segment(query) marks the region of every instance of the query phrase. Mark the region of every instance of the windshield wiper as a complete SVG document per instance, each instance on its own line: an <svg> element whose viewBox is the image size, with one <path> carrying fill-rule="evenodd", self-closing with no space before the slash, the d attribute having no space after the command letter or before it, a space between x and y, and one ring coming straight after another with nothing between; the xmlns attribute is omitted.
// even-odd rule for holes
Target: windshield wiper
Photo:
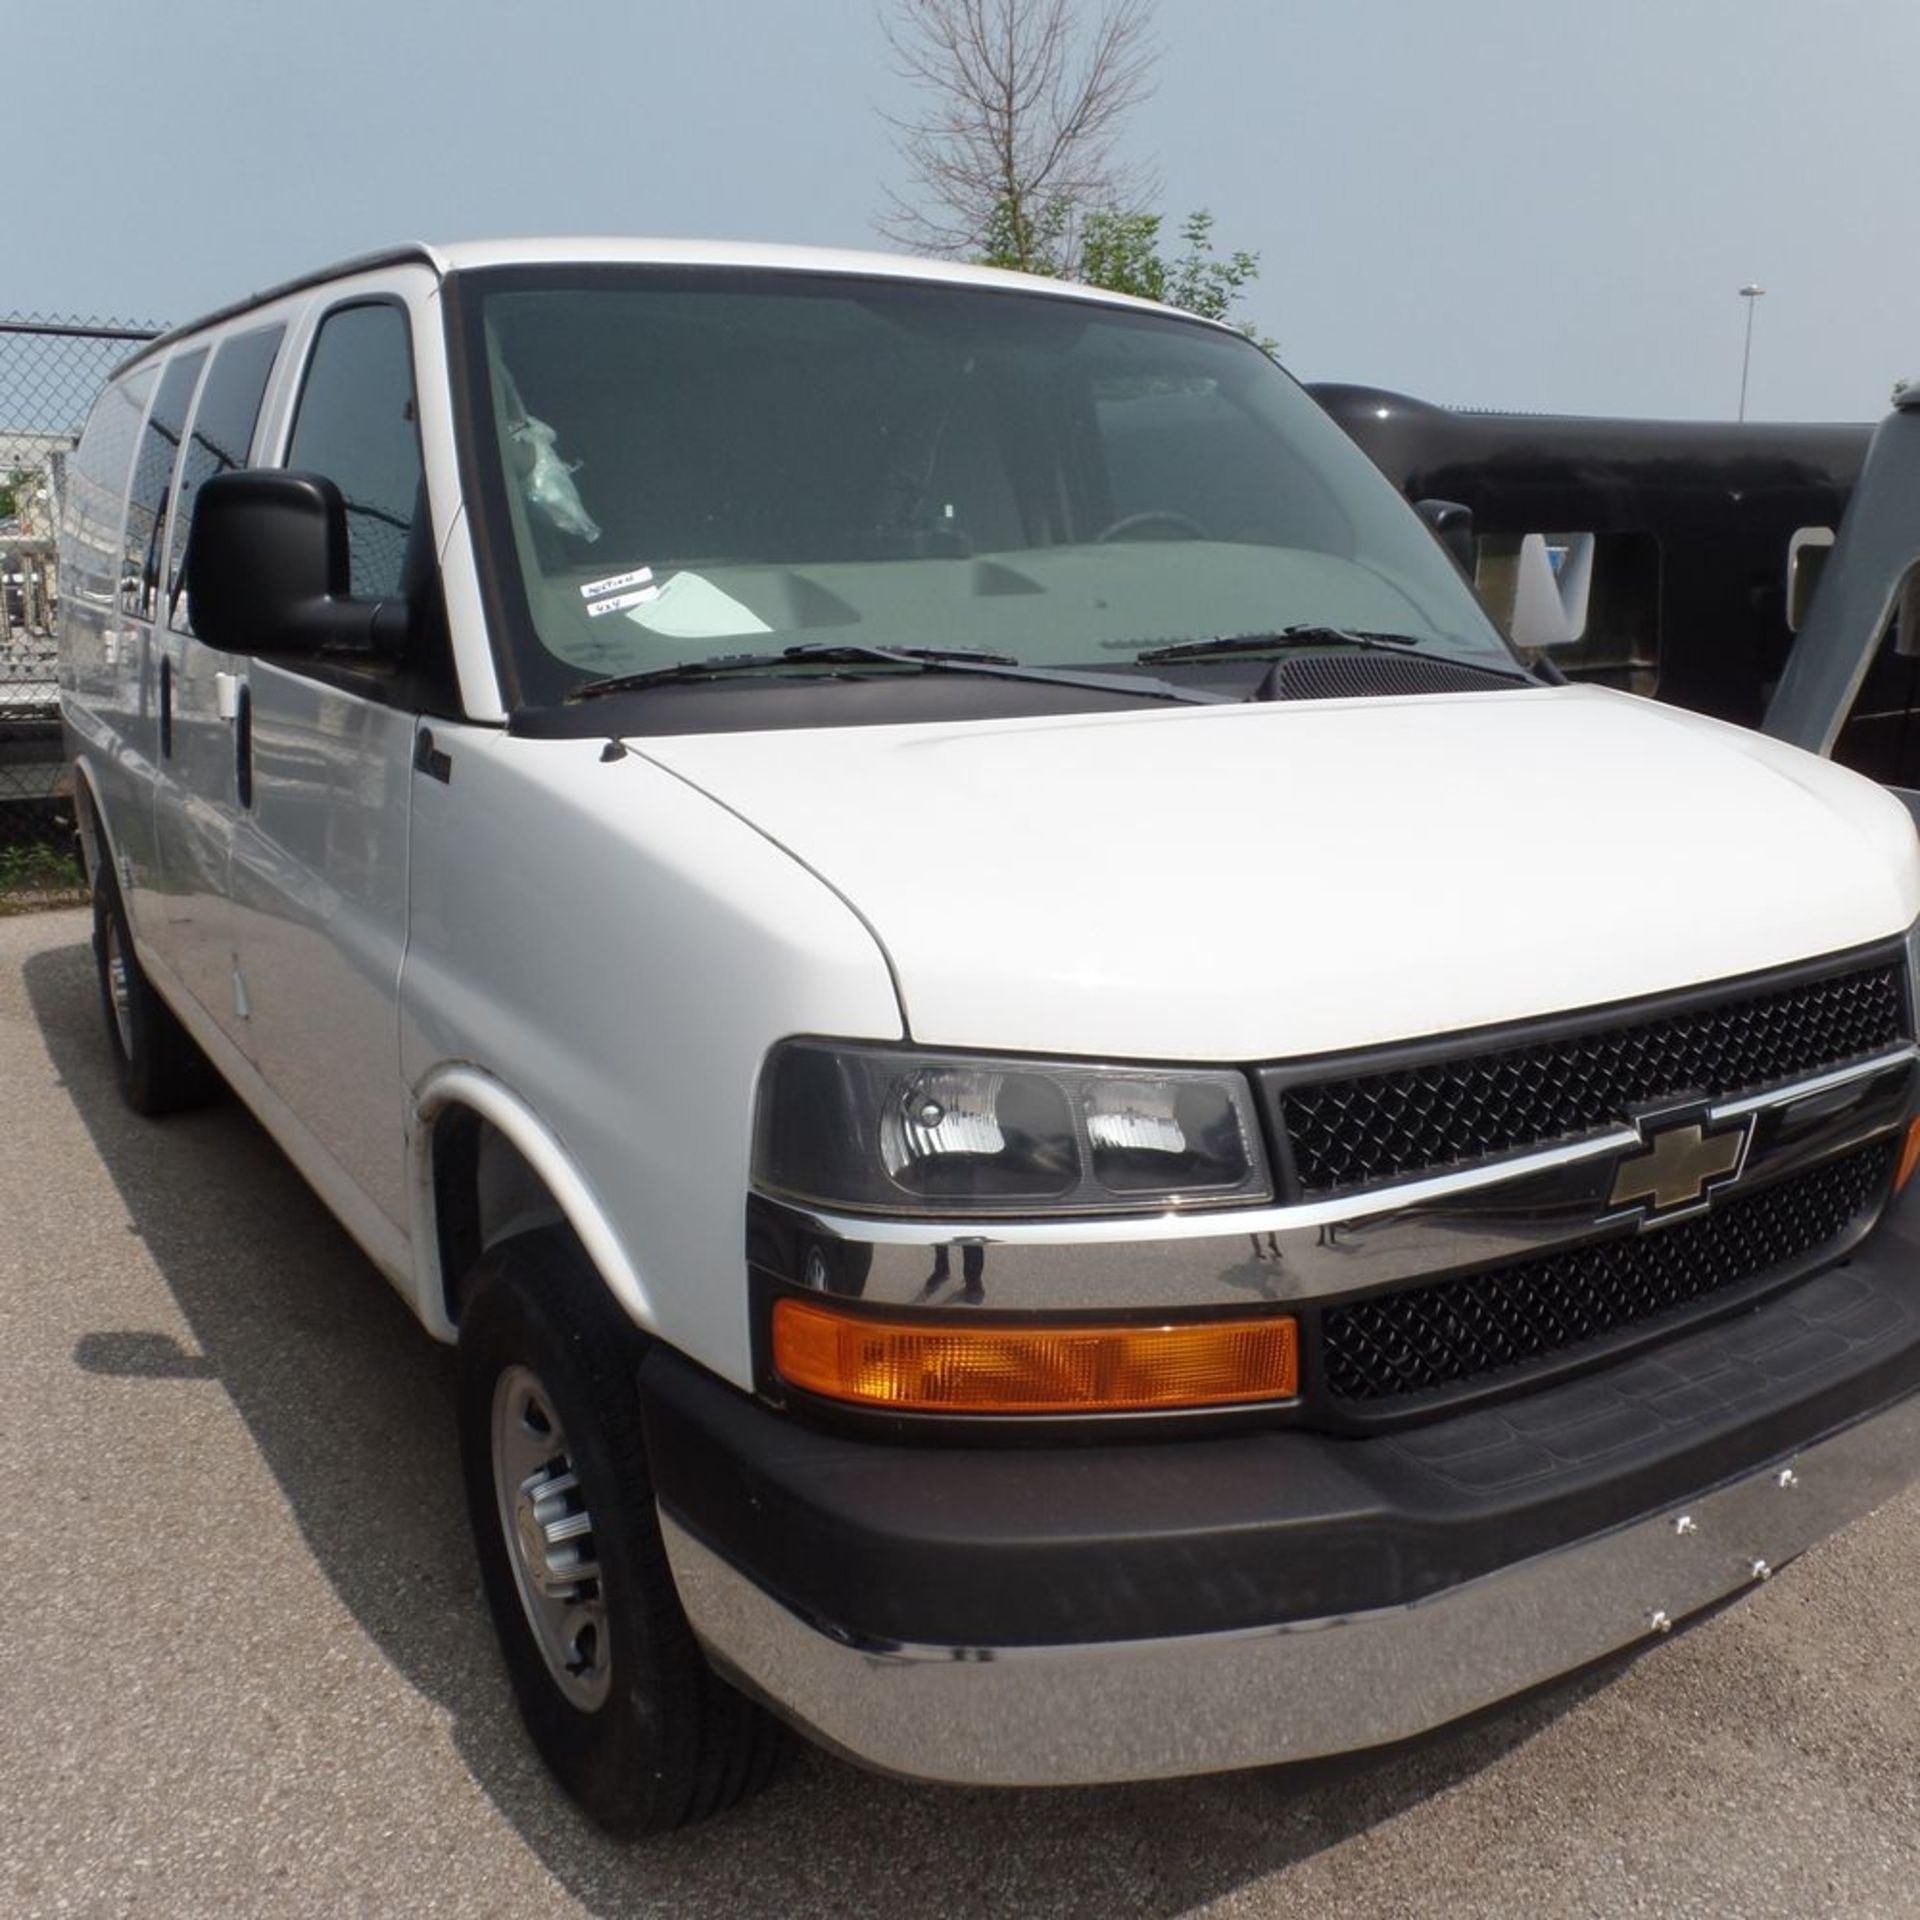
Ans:
<svg viewBox="0 0 1920 1920"><path fill-rule="evenodd" d="M975 673L1006 680L1025 680L1190 703L1226 704L1232 696L1176 685L1165 680L1123 672L1090 672L1023 665L1009 656L974 649L900 647L839 643L807 643L788 647L777 653L720 655L584 682L565 696L570 703L660 685L776 669L791 665L858 665L874 663L938 672Z"/></svg>
<svg viewBox="0 0 1920 1920"><path fill-rule="evenodd" d="M1365 650L1420 658L1531 683L1535 676L1522 667L1433 652L1416 636L1302 623L1271 631L1218 636L1154 647L1136 654L1136 660L1147 665L1182 662L1234 655L1280 654L1297 647L1334 644Z"/></svg>
<svg viewBox="0 0 1920 1920"><path fill-rule="evenodd" d="M584 682L570 690L565 698L571 702L648 687L739 673L765 671L796 663L851 664L883 657L879 649L861 645L819 643L791 646L777 653L734 653L682 661ZM962 658L979 665L1014 665L1011 657L979 652L928 648L911 655L909 663L930 666L936 661ZM904 650L890 650L886 657Z"/></svg>

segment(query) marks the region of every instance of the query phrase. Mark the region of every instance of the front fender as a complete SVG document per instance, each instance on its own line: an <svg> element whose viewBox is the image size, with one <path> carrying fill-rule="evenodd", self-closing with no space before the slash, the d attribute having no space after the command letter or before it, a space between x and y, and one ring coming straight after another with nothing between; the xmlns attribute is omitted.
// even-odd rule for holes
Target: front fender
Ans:
<svg viewBox="0 0 1920 1920"><path fill-rule="evenodd" d="M617 1230L555 1134L529 1105L497 1079L472 1065L448 1065L434 1072L417 1091L410 1140L410 1185L414 1223L416 1310L425 1325L440 1339L453 1340L458 1332L448 1310L448 1283L455 1277L444 1272L438 1223L433 1145L437 1120L453 1107L472 1113L498 1131L539 1178L611 1293L637 1327L650 1334L657 1332L655 1304Z"/></svg>

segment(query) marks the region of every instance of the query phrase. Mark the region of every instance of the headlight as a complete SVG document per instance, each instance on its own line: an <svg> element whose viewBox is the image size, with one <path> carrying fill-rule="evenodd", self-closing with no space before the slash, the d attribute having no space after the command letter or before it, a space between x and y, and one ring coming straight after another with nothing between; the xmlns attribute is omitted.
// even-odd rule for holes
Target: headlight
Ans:
<svg viewBox="0 0 1920 1920"><path fill-rule="evenodd" d="M1172 1205L1260 1202L1272 1194L1248 1083L1237 1071L1127 1068L967 1056L938 1056L902 1049L794 1040L774 1049L763 1075L757 1110L754 1177L759 1190L833 1208L956 1216L1164 1210Z"/></svg>

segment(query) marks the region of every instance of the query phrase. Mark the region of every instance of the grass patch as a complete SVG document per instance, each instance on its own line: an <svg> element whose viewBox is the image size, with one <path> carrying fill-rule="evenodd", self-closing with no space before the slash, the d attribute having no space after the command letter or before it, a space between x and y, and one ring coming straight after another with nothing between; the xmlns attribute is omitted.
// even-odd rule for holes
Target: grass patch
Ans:
<svg viewBox="0 0 1920 1920"><path fill-rule="evenodd" d="M39 843L0 847L0 915L82 904L90 897L78 859L70 849Z"/></svg>

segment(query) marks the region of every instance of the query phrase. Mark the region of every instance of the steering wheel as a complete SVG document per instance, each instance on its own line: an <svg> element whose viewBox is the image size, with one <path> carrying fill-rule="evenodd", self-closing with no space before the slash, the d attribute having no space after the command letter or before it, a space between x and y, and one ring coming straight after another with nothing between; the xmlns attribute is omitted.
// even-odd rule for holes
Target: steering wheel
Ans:
<svg viewBox="0 0 1920 1920"><path fill-rule="evenodd" d="M1205 530L1188 516L1167 509L1146 509L1127 514L1110 523L1095 535L1096 544L1133 538L1149 527L1164 530L1149 537L1164 539L1206 539Z"/></svg>

